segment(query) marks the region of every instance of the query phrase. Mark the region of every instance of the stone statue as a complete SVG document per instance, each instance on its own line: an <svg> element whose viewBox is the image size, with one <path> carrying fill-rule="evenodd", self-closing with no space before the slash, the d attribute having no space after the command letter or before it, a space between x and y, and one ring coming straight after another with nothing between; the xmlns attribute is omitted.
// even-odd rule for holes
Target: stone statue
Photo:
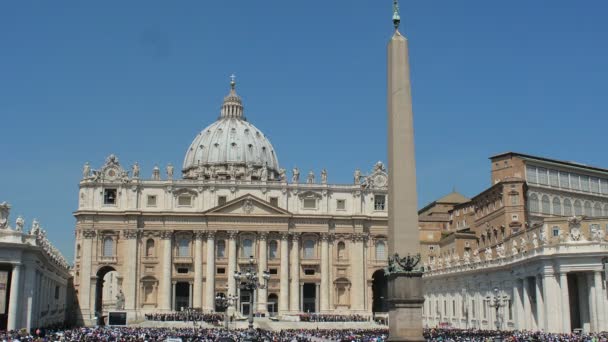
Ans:
<svg viewBox="0 0 608 342"><path fill-rule="evenodd" d="M230 164L229 169L229 171L230 179L234 181L237 177L236 167L232 164Z"/></svg>
<svg viewBox="0 0 608 342"><path fill-rule="evenodd" d="M83 179L88 179L90 177L91 171L90 164L87 162L86 162L83 167L83 176L82 174Z"/></svg>
<svg viewBox="0 0 608 342"><path fill-rule="evenodd" d="M314 184L315 182L315 175L313 171L311 170L310 170L307 176L307 184Z"/></svg>
<svg viewBox="0 0 608 342"><path fill-rule="evenodd" d="M505 256L505 249L504 244L501 244L496 247L497 257L500 258L504 258Z"/></svg>
<svg viewBox="0 0 608 342"><path fill-rule="evenodd" d="M21 232L23 231L23 229L25 222L22 216L19 215L16 220L16 231Z"/></svg>
<svg viewBox="0 0 608 342"><path fill-rule="evenodd" d="M246 180L251 181L254 173L254 169L252 164L250 162L246 167Z"/></svg>
<svg viewBox="0 0 608 342"><path fill-rule="evenodd" d="M160 170L158 166L156 164L153 169L152 178L152 180L156 180L156 181L160 180Z"/></svg>
<svg viewBox="0 0 608 342"><path fill-rule="evenodd" d="M491 247L487 247L485 250L484 254L485 260L490 261L492 260L492 255L493 253Z"/></svg>
<svg viewBox="0 0 608 342"><path fill-rule="evenodd" d="M8 227L8 220L10 212L10 206L7 202L3 202L1 203L0 204L0 229L7 229Z"/></svg>
<svg viewBox="0 0 608 342"><path fill-rule="evenodd" d="M125 302L125 297L122 291L122 289L120 289L119 292L116 297L116 309L120 310L124 310Z"/></svg>
<svg viewBox="0 0 608 342"><path fill-rule="evenodd" d="M384 164L380 161L379 161L375 164L374 168L374 172L381 171L385 171L385 169Z"/></svg>
<svg viewBox="0 0 608 342"><path fill-rule="evenodd" d="M361 171L358 169L357 168L354 172L354 184L356 184L357 185L361 183Z"/></svg>
<svg viewBox="0 0 608 342"><path fill-rule="evenodd" d="M520 243L521 251L523 252L527 251L527 243L526 239L522 236L520 239Z"/></svg>
<svg viewBox="0 0 608 342"><path fill-rule="evenodd" d="M321 172L321 183L323 184L327 184L327 172L325 168L323 168Z"/></svg>
<svg viewBox="0 0 608 342"><path fill-rule="evenodd" d="M267 181L268 179L268 172L267 165L266 163L264 167L262 167L261 172L260 179L263 181Z"/></svg>
<svg viewBox="0 0 608 342"><path fill-rule="evenodd" d="M511 250L511 254L513 255L517 255L519 251L518 250L518 246L517 241L513 240Z"/></svg>
<svg viewBox="0 0 608 342"><path fill-rule="evenodd" d="M286 181L286 170L284 168L280 168L279 171L279 179L282 181Z"/></svg>
<svg viewBox="0 0 608 342"><path fill-rule="evenodd" d="M296 167L292 169L292 183L299 183L299 179L300 175L299 169Z"/></svg>
<svg viewBox="0 0 608 342"><path fill-rule="evenodd" d="M540 230L540 243L544 245L548 243L547 232L546 234L545 228L544 228Z"/></svg>
<svg viewBox="0 0 608 342"><path fill-rule="evenodd" d="M174 179L173 178L174 172L174 168L172 164L170 163L169 163L166 168L167 178L170 180Z"/></svg>
<svg viewBox="0 0 608 342"><path fill-rule="evenodd" d="M136 161L132 167L132 174L133 178L139 178L140 172L140 168L137 162Z"/></svg>
<svg viewBox="0 0 608 342"><path fill-rule="evenodd" d="M536 233L534 231L532 234L532 240L533 248L537 248L539 245L538 237Z"/></svg>
<svg viewBox="0 0 608 342"><path fill-rule="evenodd" d="M30 229L30 235L38 235L38 234L40 230L40 226L38 220L34 218L32 224L31 228Z"/></svg>
<svg viewBox="0 0 608 342"><path fill-rule="evenodd" d="M470 252L467 250L465 250L463 254L464 265L465 264L469 264L470 262Z"/></svg>

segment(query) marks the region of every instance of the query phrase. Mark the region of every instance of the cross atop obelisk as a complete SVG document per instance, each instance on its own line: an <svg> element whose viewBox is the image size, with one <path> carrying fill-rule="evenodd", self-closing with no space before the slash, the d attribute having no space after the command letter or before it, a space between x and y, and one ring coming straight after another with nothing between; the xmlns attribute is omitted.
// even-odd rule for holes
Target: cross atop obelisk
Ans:
<svg viewBox="0 0 608 342"><path fill-rule="evenodd" d="M393 0L393 22L395 30L388 44L387 87L388 129L389 202L388 209L389 263L387 268L389 307L389 341L424 341L422 333L422 307L424 300L422 292L422 270L419 265L420 253L417 207L416 177L413 118L408 50L408 41L398 30L401 19L397 0Z"/></svg>

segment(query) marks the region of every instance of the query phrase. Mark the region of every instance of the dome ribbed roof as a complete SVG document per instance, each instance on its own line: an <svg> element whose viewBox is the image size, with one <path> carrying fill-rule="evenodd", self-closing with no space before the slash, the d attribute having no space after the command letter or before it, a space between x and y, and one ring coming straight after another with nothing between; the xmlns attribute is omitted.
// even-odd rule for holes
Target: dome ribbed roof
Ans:
<svg viewBox="0 0 608 342"><path fill-rule="evenodd" d="M277 179L279 168L278 160L272 145L263 133L252 124L247 122L243 114L243 107L241 98L236 94L234 79L231 83L231 91L224 99L219 119L200 132L194 139L185 156L182 170L184 178L251 179Z"/></svg>

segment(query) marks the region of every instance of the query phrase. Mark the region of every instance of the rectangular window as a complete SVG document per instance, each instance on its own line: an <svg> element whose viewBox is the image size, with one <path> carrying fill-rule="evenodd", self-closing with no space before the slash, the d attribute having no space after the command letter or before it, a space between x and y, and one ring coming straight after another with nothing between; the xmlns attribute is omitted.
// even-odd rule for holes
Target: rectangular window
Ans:
<svg viewBox="0 0 608 342"><path fill-rule="evenodd" d="M315 274L315 270L313 269L305 269L304 272L305 275L313 275Z"/></svg>
<svg viewBox="0 0 608 342"><path fill-rule="evenodd" d="M271 197L270 200L270 204L273 206L278 207L278 197Z"/></svg>
<svg viewBox="0 0 608 342"><path fill-rule="evenodd" d="M278 269L276 268L271 268L270 267L269 272L271 275L275 275L278 274Z"/></svg>
<svg viewBox="0 0 608 342"><path fill-rule="evenodd" d="M559 227L556 226L552 228L552 236L554 237L558 237L560 235L560 231Z"/></svg>
<svg viewBox="0 0 608 342"><path fill-rule="evenodd" d="M177 268L177 273L180 274L187 274L189 271L189 269L184 267L181 267Z"/></svg>
<svg viewBox="0 0 608 342"><path fill-rule="evenodd" d="M560 187L566 189L570 188L569 181L568 173L564 172L559 172L559 179Z"/></svg>
<svg viewBox="0 0 608 342"><path fill-rule="evenodd" d="M227 201L227 200L226 196L218 196L218 206L224 205Z"/></svg>
<svg viewBox="0 0 608 342"><path fill-rule="evenodd" d="M519 205L519 195L517 194L512 194L514 195L510 195L511 199L511 205Z"/></svg>
<svg viewBox="0 0 608 342"><path fill-rule="evenodd" d="M608 179L601 179L601 190L602 194L608 194Z"/></svg>
<svg viewBox="0 0 608 342"><path fill-rule="evenodd" d="M554 187L558 187L559 186L558 173L556 170L550 170L549 173L549 181L550 185Z"/></svg>
<svg viewBox="0 0 608 342"><path fill-rule="evenodd" d="M512 221L518 221L518 214L512 214Z"/></svg>
<svg viewBox="0 0 608 342"><path fill-rule="evenodd" d="M374 198L374 210L382 211L385 210L385 196L383 195L375 195Z"/></svg>
<svg viewBox="0 0 608 342"><path fill-rule="evenodd" d="M157 203L157 196L155 195L148 195L147 198L147 206L150 207L156 207Z"/></svg>
<svg viewBox="0 0 608 342"><path fill-rule="evenodd" d="M576 190L580 190L579 175L575 174L570 174L570 185L572 189Z"/></svg>
<svg viewBox="0 0 608 342"><path fill-rule="evenodd" d="M590 178L590 184L591 192L598 193L600 192L599 185L599 179L597 178L592 178L594 177Z"/></svg>
<svg viewBox="0 0 608 342"><path fill-rule="evenodd" d="M538 168L538 183L544 185L548 185L548 180L547 169L543 168ZM485 319L485 316L484 317Z"/></svg>
<svg viewBox="0 0 608 342"><path fill-rule="evenodd" d="M55 294L54 296L57 301L59 298L60 293L60 289L59 286L56 286L55 289Z"/></svg>
<svg viewBox="0 0 608 342"><path fill-rule="evenodd" d="M104 204L107 205L114 205L116 204L117 190L115 189L104 189Z"/></svg>
<svg viewBox="0 0 608 342"><path fill-rule="evenodd" d="M216 269L216 274L224 274L226 273L226 269L222 267Z"/></svg>
<svg viewBox="0 0 608 342"><path fill-rule="evenodd" d="M343 199L338 199L336 202L336 206L337 210L345 210L345 200Z"/></svg>
<svg viewBox="0 0 608 342"><path fill-rule="evenodd" d="M316 199L312 198L305 198L303 201L303 205L304 209L315 209L316 207Z"/></svg>
<svg viewBox="0 0 608 342"><path fill-rule="evenodd" d="M589 177L585 176L581 176L581 190L587 192L591 191L590 190L589 185Z"/></svg>
<svg viewBox="0 0 608 342"><path fill-rule="evenodd" d="M181 195L179 196L178 197L178 206L191 206L192 204L192 196L190 195Z"/></svg>
<svg viewBox="0 0 608 342"><path fill-rule="evenodd" d="M528 165L526 167L526 173L527 181L531 183L537 183L537 180L536 167Z"/></svg>

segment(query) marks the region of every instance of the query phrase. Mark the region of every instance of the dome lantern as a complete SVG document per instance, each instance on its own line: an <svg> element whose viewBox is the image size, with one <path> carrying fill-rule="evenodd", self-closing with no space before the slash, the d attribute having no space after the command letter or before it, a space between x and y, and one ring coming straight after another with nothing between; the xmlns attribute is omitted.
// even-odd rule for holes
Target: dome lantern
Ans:
<svg viewBox="0 0 608 342"><path fill-rule="evenodd" d="M231 86L230 92L225 98L221 110L220 118L235 118L239 119L246 120L243 114L243 108L242 101L240 97L236 92L235 88L236 84L235 80L236 76L233 74L231 77L230 87Z"/></svg>

